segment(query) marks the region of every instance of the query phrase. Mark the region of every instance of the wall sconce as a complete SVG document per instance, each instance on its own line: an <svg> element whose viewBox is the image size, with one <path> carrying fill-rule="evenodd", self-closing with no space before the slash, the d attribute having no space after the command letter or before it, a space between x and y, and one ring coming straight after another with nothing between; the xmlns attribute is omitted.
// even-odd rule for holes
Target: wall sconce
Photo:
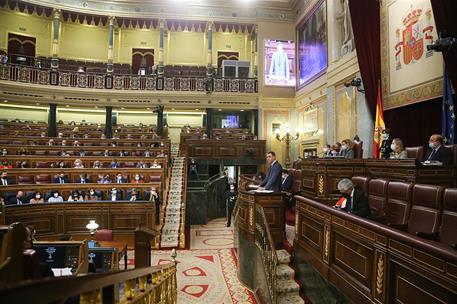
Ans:
<svg viewBox="0 0 457 304"><path fill-rule="evenodd" d="M91 236L91 239L93 239L95 235L96 231L99 227L99 224L96 223L95 220L90 220L90 221L86 226L86 227L89 231Z"/></svg>
<svg viewBox="0 0 457 304"><path fill-rule="evenodd" d="M351 87L349 86L356 87L358 92L364 93L366 91L363 89L361 89L362 85L362 81L361 78L357 77L348 82L344 83L345 87Z"/></svg>
<svg viewBox="0 0 457 304"><path fill-rule="evenodd" d="M283 130L279 129L280 128L275 129L275 136L278 141L283 142L286 144L286 154L285 165L287 168L291 165L289 152L290 150L290 145L291 141L297 140L300 136L300 130L296 130L295 134L292 134L290 127L290 125L286 124L285 128Z"/></svg>

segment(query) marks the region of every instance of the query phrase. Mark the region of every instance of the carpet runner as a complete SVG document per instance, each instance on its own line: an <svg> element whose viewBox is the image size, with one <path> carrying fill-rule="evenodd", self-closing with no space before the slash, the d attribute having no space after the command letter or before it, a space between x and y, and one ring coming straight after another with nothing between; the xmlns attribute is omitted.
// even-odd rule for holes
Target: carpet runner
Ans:
<svg viewBox="0 0 457 304"><path fill-rule="evenodd" d="M184 182L185 166L186 166L185 157L180 157L176 156L172 158L172 163L167 201L164 210L164 223L162 227L160 244L161 248L184 248L185 243L184 236L184 219L183 210L185 210L184 194L185 194ZM176 147L172 144L171 155L177 155Z"/></svg>

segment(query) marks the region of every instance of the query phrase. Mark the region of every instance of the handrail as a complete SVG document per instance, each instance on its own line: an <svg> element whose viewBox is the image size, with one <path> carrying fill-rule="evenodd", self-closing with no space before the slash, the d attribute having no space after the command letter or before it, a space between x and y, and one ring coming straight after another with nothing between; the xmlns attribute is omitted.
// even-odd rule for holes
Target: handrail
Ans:
<svg viewBox="0 0 457 304"><path fill-rule="evenodd" d="M273 239L271 235L268 223L264 212L263 207L257 205L255 208L255 243L260 250L262 255L263 266L267 280L270 295L271 303L277 303L277 295L276 276L278 263L278 259Z"/></svg>
<svg viewBox="0 0 457 304"><path fill-rule="evenodd" d="M211 183L219 179L220 178L226 177L225 176L218 174L216 174L214 175L208 179L204 186L205 189L208 189L210 183Z"/></svg>
<svg viewBox="0 0 457 304"><path fill-rule="evenodd" d="M177 303L176 260L171 263L163 266L157 266L98 274L92 274L74 277L61 277L30 281L23 281L17 284L10 284L0 288L0 297L4 303L46 303L64 300L71 296L80 295L80 303L102 303L104 295L103 289L107 287L113 300L117 298L119 303L136 303L140 298L147 299L153 303ZM124 284L123 294L120 294L118 284ZM37 295L41 296L37 299Z"/></svg>

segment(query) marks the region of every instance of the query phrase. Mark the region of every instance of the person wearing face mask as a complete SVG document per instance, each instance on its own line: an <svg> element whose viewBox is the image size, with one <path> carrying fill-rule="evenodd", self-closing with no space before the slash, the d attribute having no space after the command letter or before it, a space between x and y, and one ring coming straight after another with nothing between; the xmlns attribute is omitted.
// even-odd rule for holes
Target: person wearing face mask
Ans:
<svg viewBox="0 0 457 304"><path fill-rule="evenodd" d="M323 148L323 157L331 157L332 155L331 150L332 150L330 145L328 144L326 144Z"/></svg>
<svg viewBox="0 0 457 304"><path fill-rule="evenodd" d="M287 169L283 169L282 172L282 177L281 190L287 192L289 192L292 187L293 183L292 176L290 176Z"/></svg>
<svg viewBox="0 0 457 304"><path fill-rule="evenodd" d="M340 180L337 186L338 189L343 196L334 206L334 208L366 218L370 216L370 211L366 195L361 190L355 189L354 185L350 179L345 178Z"/></svg>
<svg viewBox="0 0 457 304"><path fill-rule="evenodd" d="M429 142L429 149L426 154L425 161L431 162L435 161L440 162L444 165L451 165L452 163L452 153L451 149L445 147L444 144L444 140L442 136L438 134L435 134L430 137Z"/></svg>
<svg viewBox="0 0 457 304"><path fill-rule="evenodd" d="M92 187L87 194L85 196L85 201L99 201L101 199L94 189Z"/></svg>
<svg viewBox="0 0 457 304"><path fill-rule="evenodd" d="M52 195L48 200L48 203L56 203L63 202L63 198L62 197L59 193L58 191L54 191L53 190Z"/></svg>
<svg viewBox="0 0 457 304"><path fill-rule="evenodd" d="M67 177L65 176L64 172L60 172L59 175L58 175L55 177L53 182L57 184L65 184L69 183L69 181Z"/></svg>
<svg viewBox="0 0 457 304"><path fill-rule="evenodd" d="M29 204L44 203L44 200L40 192L36 192L33 198L31 198L29 202L31 203Z"/></svg>
<svg viewBox="0 0 457 304"><path fill-rule="evenodd" d="M404 148L403 141L399 138L394 138L392 141L391 148L393 152L391 154L390 158L393 159L406 159L407 157L407 153L405 149Z"/></svg>
<svg viewBox="0 0 457 304"><path fill-rule="evenodd" d="M83 184L90 183L89 177L88 179L86 175L87 174L80 174L78 178L76 179L76 183Z"/></svg>
<svg viewBox="0 0 457 304"><path fill-rule="evenodd" d="M331 152L331 156L333 157L337 157L342 156L341 145L341 143L337 142L332 146Z"/></svg>
<svg viewBox="0 0 457 304"><path fill-rule="evenodd" d="M135 201L140 200L140 198L137 191L135 191L137 190L133 188L130 193L130 196L129 201Z"/></svg>
<svg viewBox="0 0 457 304"><path fill-rule="evenodd" d="M115 188L112 188L109 196L109 200L112 201L117 201L121 200L121 195L119 191Z"/></svg>
<svg viewBox="0 0 457 304"><path fill-rule="evenodd" d="M2 151L2 156L7 156L8 154L8 152L6 148L3 148Z"/></svg>
<svg viewBox="0 0 457 304"><path fill-rule="evenodd" d="M129 182L136 184L144 183L144 179L139 174L135 174L134 179Z"/></svg>
<svg viewBox="0 0 457 304"><path fill-rule="evenodd" d="M353 150L354 145L352 141L350 139L346 139L342 141L341 150L341 155L344 156L345 159L353 159L354 157L354 148Z"/></svg>
<svg viewBox="0 0 457 304"><path fill-rule="evenodd" d="M227 195L226 206L226 217L227 221L226 226L230 228L231 224L232 215L236 201L237 197L237 192L235 186L235 184L231 184L229 185L229 189L227 192L226 197Z"/></svg>
<svg viewBox="0 0 457 304"><path fill-rule="evenodd" d="M69 196L67 200L69 202L73 202L84 201L84 199L81 193L77 190L76 190L72 192Z"/></svg>
<svg viewBox="0 0 457 304"><path fill-rule="evenodd" d="M124 177L123 176L121 173L118 173L116 177L115 183L122 184L122 183L126 183L127 181L128 180Z"/></svg>
<svg viewBox="0 0 457 304"><path fill-rule="evenodd" d="M382 132L382 137L383 139L381 143L380 149L382 158L386 159L390 158L390 156L392 152L391 146L392 142L392 140L390 137L390 130L386 128Z"/></svg>

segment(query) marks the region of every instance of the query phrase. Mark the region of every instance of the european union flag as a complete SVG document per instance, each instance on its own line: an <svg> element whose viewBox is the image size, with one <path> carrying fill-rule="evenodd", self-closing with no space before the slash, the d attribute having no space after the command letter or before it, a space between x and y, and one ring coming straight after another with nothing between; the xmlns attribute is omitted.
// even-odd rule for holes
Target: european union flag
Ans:
<svg viewBox="0 0 457 304"><path fill-rule="evenodd" d="M442 135L446 140L446 144L456 144L455 133L455 116L454 103L452 97L452 89L449 77L446 69L445 68L444 81L443 97L442 110Z"/></svg>

